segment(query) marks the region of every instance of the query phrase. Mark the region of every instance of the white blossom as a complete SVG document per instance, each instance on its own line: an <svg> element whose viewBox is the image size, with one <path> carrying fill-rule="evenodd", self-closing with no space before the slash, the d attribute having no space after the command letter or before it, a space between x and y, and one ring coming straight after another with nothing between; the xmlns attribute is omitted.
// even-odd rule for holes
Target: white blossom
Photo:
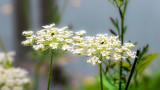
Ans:
<svg viewBox="0 0 160 90"><path fill-rule="evenodd" d="M98 57L94 56L92 57L88 60L86 61L89 63L93 64L94 65L98 63L99 65L101 62Z"/></svg>
<svg viewBox="0 0 160 90"><path fill-rule="evenodd" d="M84 36L85 33L86 35L86 31L84 30L82 30L78 32L75 32L76 35L82 37L80 36Z"/></svg>
<svg viewBox="0 0 160 90"><path fill-rule="evenodd" d="M62 49L66 51L71 51L72 49L73 48L69 45L64 45L63 44Z"/></svg>
<svg viewBox="0 0 160 90"><path fill-rule="evenodd" d="M29 84L30 80L27 75L28 75L28 72L25 70L20 68L16 68L12 67L13 68L6 69L2 67L0 67L0 78L1 76L0 82L0 86L2 86L1 90L23 90L23 89L25 85Z"/></svg>
<svg viewBox="0 0 160 90"><path fill-rule="evenodd" d="M5 54L6 53L0 52L0 64L4 64L8 58L9 63L11 64L13 62L15 54L17 54L13 51L11 51L7 53L7 58Z"/></svg>
<svg viewBox="0 0 160 90"><path fill-rule="evenodd" d="M37 31L36 35L28 36L26 36L26 40L21 43L26 46L31 46L35 49L33 50L41 51L49 49L58 49L58 48L62 50L65 48L62 49L63 44L64 45L68 45L72 46L73 39L70 38L73 36L73 32L68 30L68 27L59 28L55 27L55 24L49 24L51 25L41 26L44 28L42 29L38 31ZM26 32L25 30L24 32Z"/></svg>
<svg viewBox="0 0 160 90"><path fill-rule="evenodd" d="M96 37L91 37L89 36L85 37L81 37L76 34L73 38L73 44L74 42L73 49L73 53L75 54L86 55L92 57L86 62L90 62L94 65L99 63L94 62L94 61L99 59L96 58L100 58L101 55L104 58L102 59L111 60L119 60L127 58L135 58L135 53L131 53L127 51L131 51L131 49L135 46L131 43L124 43L124 45L121 45L121 41L118 40L118 36L108 36L108 34L97 34ZM125 54L120 54L123 53ZM101 59L100 61L102 61ZM91 62L92 60L93 62ZM85 52L86 51L88 52Z"/></svg>
<svg viewBox="0 0 160 90"><path fill-rule="evenodd" d="M23 35L29 37L27 36L32 36L33 35L33 31L25 31L21 34Z"/></svg>

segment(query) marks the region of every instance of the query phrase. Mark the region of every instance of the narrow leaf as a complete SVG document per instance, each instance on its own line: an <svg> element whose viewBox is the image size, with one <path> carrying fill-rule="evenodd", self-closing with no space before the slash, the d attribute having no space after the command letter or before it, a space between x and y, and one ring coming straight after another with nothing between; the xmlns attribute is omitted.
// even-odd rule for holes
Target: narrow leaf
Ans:
<svg viewBox="0 0 160 90"><path fill-rule="evenodd" d="M117 34L115 33L116 32L111 29L108 30L114 35L117 36Z"/></svg>

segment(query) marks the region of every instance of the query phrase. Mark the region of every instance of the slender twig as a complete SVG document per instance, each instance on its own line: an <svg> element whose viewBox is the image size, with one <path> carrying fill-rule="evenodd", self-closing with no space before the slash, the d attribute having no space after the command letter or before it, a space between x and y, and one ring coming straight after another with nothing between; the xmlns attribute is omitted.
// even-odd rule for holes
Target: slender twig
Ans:
<svg viewBox="0 0 160 90"><path fill-rule="evenodd" d="M128 79L127 84L125 88L125 90L127 90L131 80L132 76L134 72L135 67L138 60L139 50L137 50L136 58L135 59L131 70L130 75Z"/></svg>
<svg viewBox="0 0 160 90"><path fill-rule="evenodd" d="M48 81L47 90L51 89L50 88L50 84L52 71L52 67L53 57L53 51L51 51L51 57L50 61L49 74Z"/></svg>

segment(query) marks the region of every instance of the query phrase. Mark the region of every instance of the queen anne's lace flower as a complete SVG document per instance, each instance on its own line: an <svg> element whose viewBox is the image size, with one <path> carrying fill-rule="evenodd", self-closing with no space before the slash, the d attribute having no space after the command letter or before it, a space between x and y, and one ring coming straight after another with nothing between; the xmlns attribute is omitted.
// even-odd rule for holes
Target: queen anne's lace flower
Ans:
<svg viewBox="0 0 160 90"><path fill-rule="evenodd" d="M81 31L75 33L76 35L81 37L82 36L87 33L86 32L85 30L81 30Z"/></svg>
<svg viewBox="0 0 160 90"><path fill-rule="evenodd" d="M4 64L6 61L8 57L9 64L10 62L10 65L13 61L14 60L13 57L15 54L15 52L13 51L11 51L7 53L7 58L6 59L5 53L1 52L0 53L0 64Z"/></svg>
<svg viewBox="0 0 160 90"><path fill-rule="evenodd" d="M135 58L135 56L136 56L134 52L130 50L135 46L131 43L124 43L124 45L121 45L121 43L118 39L118 36L108 36L108 34L97 34L96 37L88 37L90 36L85 37L81 37L77 34L80 32L76 32L76 36L73 37L73 42L74 46L72 52L73 50L73 54L86 55L91 57L91 59L87 60L88 63L92 63L94 65L98 63L100 63L103 61L99 59L101 55L103 59L110 60L118 60L128 58ZM124 53L124 55L123 55L120 53Z"/></svg>
<svg viewBox="0 0 160 90"><path fill-rule="evenodd" d="M33 50L34 49L38 51L42 51L48 49L62 49L62 47L63 47L63 51L64 50L70 51L72 49L68 48L72 46L70 46L69 47L70 43L71 45L73 40L71 38L73 34L73 32L68 30L68 27L58 28L55 27L55 24L51 24L49 25L43 26L42 25L43 29L37 32L35 36L33 33L31 35L31 31L25 31L24 30L23 35L26 36L26 40L22 42L23 45L28 46L33 46ZM69 46L64 46L62 45L67 45Z"/></svg>
<svg viewBox="0 0 160 90"><path fill-rule="evenodd" d="M94 56L90 59L86 61L89 63L92 63L94 66L96 63L100 64L98 63L102 63L101 62L98 57Z"/></svg>
<svg viewBox="0 0 160 90"><path fill-rule="evenodd" d="M1 77L0 82L0 87L1 87L0 89L3 90L23 90L25 89L25 85L29 84L30 80L27 76L28 72L26 70L19 68L12 68L6 69L2 67L0 67L0 79Z"/></svg>

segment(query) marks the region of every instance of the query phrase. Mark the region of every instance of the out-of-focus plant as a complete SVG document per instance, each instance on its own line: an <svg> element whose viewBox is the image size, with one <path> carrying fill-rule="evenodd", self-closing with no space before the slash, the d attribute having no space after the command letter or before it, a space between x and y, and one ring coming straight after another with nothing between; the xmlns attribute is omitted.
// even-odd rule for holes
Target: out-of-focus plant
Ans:
<svg viewBox="0 0 160 90"><path fill-rule="evenodd" d="M114 85L119 81L118 83L119 85L119 90L123 89L127 90L129 86L132 76L134 76L134 83L137 87L137 78L140 77L143 72L146 68L155 58L158 54L159 53L155 53L147 54L146 56L146 54L148 50L148 45L147 45L142 48L143 49L138 49L139 54L137 58L134 62L130 61L131 60L127 58L125 59L122 58L118 64L116 63L114 63L107 65L106 66L105 72L106 77L109 77L106 74L107 73L113 72L113 69L118 65L119 67L119 77L121 78L115 77L113 76L115 72L113 73L112 74L112 82L114 82L113 86ZM127 25L124 24L125 19L125 15L127 7L129 0L107 0L110 2L118 9L120 17L120 20L116 19L113 19L111 16L110 19L116 30L112 29L110 29L110 32L114 35L119 36L119 40L121 41L121 45L125 44L124 43L124 34L126 33L127 29ZM138 42L133 43L136 45L137 43ZM123 55L123 53L120 54ZM129 74L130 72L130 76Z"/></svg>
<svg viewBox="0 0 160 90"><path fill-rule="evenodd" d="M29 86L30 80L28 76L28 72L24 69L20 68L17 68L13 67L12 62L13 64L13 56L16 54L13 52L9 52L7 53L1 39L1 36L0 38L0 46L2 50L5 53L0 52L0 79L1 77L0 82L0 90L28 90L29 88Z"/></svg>

